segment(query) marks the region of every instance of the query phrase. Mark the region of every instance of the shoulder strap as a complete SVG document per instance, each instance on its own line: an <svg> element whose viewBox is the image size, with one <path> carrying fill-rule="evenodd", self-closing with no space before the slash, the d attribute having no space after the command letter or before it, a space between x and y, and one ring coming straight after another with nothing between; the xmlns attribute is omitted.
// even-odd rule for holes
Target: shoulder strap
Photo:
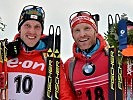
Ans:
<svg viewBox="0 0 133 100"><path fill-rule="evenodd" d="M69 68L68 72L69 70L69 78L72 89L74 92L75 94L75 90L73 84L73 72L75 67L76 61L75 57L73 57L70 61Z"/></svg>

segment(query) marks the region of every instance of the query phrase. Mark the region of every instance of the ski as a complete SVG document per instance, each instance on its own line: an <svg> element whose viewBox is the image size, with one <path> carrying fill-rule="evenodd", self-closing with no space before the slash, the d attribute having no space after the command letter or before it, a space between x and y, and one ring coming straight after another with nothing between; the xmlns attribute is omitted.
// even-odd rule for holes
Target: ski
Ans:
<svg viewBox="0 0 133 100"><path fill-rule="evenodd" d="M59 83L60 69L60 52L61 38L61 30L59 26L57 26L56 30L55 39L55 43L54 58L54 69L53 67L54 71L53 75L54 74L53 76L55 77L53 78L54 82L52 83L54 83L53 87L54 89L53 96L53 100L59 100Z"/></svg>
<svg viewBox="0 0 133 100"><path fill-rule="evenodd" d="M119 48L109 48L109 99L112 100L123 100L122 97L123 99L122 86L122 67L121 62L122 64L122 59L121 52L117 49Z"/></svg>
<svg viewBox="0 0 133 100"><path fill-rule="evenodd" d="M49 31L48 46L48 50L46 56L47 54L47 58L46 60L47 64L46 73L46 78L45 93L46 91L45 95L45 99L48 100L59 100L59 76L60 60L60 51L61 35L61 31L60 26L57 26L55 34L54 31L54 26L52 25L50 25Z"/></svg>
<svg viewBox="0 0 133 100"><path fill-rule="evenodd" d="M53 78L52 80L53 75L52 77L53 69L53 56L54 42L54 26L52 25L51 24L49 30L48 45L48 50L46 56L47 56L46 61L47 66L46 71L46 76L45 91L45 99L48 100L53 100L51 99L52 97L52 86Z"/></svg>
<svg viewBox="0 0 133 100"><path fill-rule="evenodd" d="M7 43L7 39L3 39L5 40L0 40L0 100L7 100L7 63L6 65L7 61L7 48L6 47Z"/></svg>
<svg viewBox="0 0 133 100"><path fill-rule="evenodd" d="M123 100L123 80L122 76L123 78L122 73L122 56L121 52L117 47L115 55L116 62L115 60L116 67L115 65L116 69L116 100Z"/></svg>
<svg viewBox="0 0 133 100"><path fill-rule="evenodd" d="M115 64L115 59L116 61L115 56L115 51L114 50L116 49L112 48L109 48L109 100L116 100L115 95L116 97L115 91L116 93L116 87L115 80L116 82L115 78L116 76L115 69L116 71L115 67L116 69Z"/></svg>
<svg viewBox="0 0 133 100"><path fill-rule="evenodd" d="M109 57L108 55L109 59L109 100L116 100L116 50L113 44L108 44L110 45L109 50ZM108 35L113 35L111 34L115 32L113 19L112 15L109 14L108 17Z"/></svg>
<svg viewBox="0 0 133 100"><path fill-rule="evenodd" d="M122 61L121 57L122 59L121 51L119 50L117 45L116 45L110 44L109 53L109 100L123 100L122 84L122 67L121 63ZM112 15L108 15L108 29L109 35L116 36L117 35L118 37L118 31L117 29L118 23L120 19L119 15L117 13L115 16L115 22L113 22L113 18ZM117 37L113 37L115 38ZM117 42L115 43L117 44Z"/></svg>
<svg viewBox="0 0 133 100"><path fill-rule="evenodd" d="M132 100L133 99L133 77L132 77L133 76L132 71L133 71L133 56L130 57L127 57L127 79L126 79L127 81L126 81L126 84L128 84L128 85L126 85L126 92L127 92L125 98L126 98L126 100ZM129 85L130 84L130 85Z"/></svg>
<svg viewBox="0 0 133 100"><path fill-rule="evenodd" d="M117 75L116 80L116 100L123 100L123 81L122 66L122 56L120 46L117 46L120 48L117 48L116 53L116 68L117 66L116 71L116 77ZM119 38L121 30L123 27L122 28L123 23L120 22L124 19L121 18L120 20L120 16L117 14L116 13L115 20L115 21L117 25L117 32L116 30L118 37L118 41L120 45L120 39Z"/></svg>

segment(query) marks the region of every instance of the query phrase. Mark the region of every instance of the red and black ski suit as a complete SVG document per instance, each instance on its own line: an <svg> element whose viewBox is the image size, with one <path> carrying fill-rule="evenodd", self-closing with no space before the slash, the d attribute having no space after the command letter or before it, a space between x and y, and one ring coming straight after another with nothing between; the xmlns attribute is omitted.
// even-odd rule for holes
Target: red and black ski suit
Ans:
<svg viewBox="0 0 133 100"><path fill-rule="evenodd" d="M43 50L33 50L29 52L26 52L24 48L24 47L21 46L20 52L18 56L14 58L8 59L7 63L8 77L8 99L15 100L44 100L45 91L46 75L46 66L47 68L46 62L43 58L42 54L43 52L47 52L47 49ZM59 88L60 86L59 95L59 100L73 100L71 91L66 79L66 75L64 73L63 68L63 64L61 61L60 72L60 77ZM19 37L19 34L17 34L17 37ZM44 36L43 38L45 38Z"/></svg>
<svg viewBox="0 0 133 100"><path fill-rule="evenodd" d="M77 46L76 43L74 43L73 48L73 53L74 57L69 58L65 63L65 68L68 80L70 81L70 74L70 70L69 70L71 66L70 67L71 60L72 62L75 58L75 65L72 76L72 80L74 88L75 94L75 100L108 100L108 67L108 56L107 56L105 51L105 47L107 47L106 43L102 36L99 34L98 33L97 39L99 40L100 46L96 52L90 57L88 57L88 58L81 53L76 51ZM85 75L83 71L83 66L87 65L85 64L92 64L96 67L92 70L95 70L90 74L92 75ZM72 85L71 82L70 83L70 85Z"/></svg>

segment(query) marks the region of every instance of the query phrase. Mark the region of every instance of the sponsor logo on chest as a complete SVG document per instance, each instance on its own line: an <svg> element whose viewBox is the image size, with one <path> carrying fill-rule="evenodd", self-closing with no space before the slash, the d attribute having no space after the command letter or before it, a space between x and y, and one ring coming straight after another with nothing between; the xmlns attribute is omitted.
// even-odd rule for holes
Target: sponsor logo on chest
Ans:
<svg viewBox="0 0 133 100"><path fill-rule="evenodd" d="M45 63L44 62L40 62L29 60L19 61L19 59L18 58L14 58L7 61L7 66L10 68L16 68L20 66L24 69L34 69L32 70L36 69L40 69L38 70L43 71L45 67Z"/></svg>

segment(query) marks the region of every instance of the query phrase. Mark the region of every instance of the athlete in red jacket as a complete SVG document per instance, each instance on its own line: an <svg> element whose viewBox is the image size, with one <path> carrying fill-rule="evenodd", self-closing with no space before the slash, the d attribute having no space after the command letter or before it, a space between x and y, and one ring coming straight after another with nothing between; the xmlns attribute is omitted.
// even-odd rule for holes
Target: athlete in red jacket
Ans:
<svg viewBox="0 0 133 100"><path fill-rule="evenodd" d="M8 57L10 54L10 56L7 62L8 80L8 99L11 100L45 100L45 96L46 90L45 92L46 76L46 67L47 67L45 59L44 61L44 56L41 54L47 52L47 37L42 34L43 32L44 17L45 17L43 9L40 7L32 5L25 6L21 14L18 25L18 29L19 33L15 36L15 38L14 42L9 43L8 48L10 48L8 51ZM60 72L60 77L59 75L60 80L59 85L60 89L59 94L59 99L62 100L73 100L71 95L72 95L68 84L67 83L66 77L62 68L63 66L62 62L61 61ZM15 53L13 53L12 49L18 50L20 52L16 55ZM16 45L16 48L12 48L15 47L12 45Z"/></svg>
<svg viewBox="0 0 133 100"><path fill-rule="evenodd" d="M107 46L105 41L101 35L98 32L96 23L90 14L90 13L82 11L78 12L77 12L71 15L70 20L70 24L72 35L73 38L75 42L73 46L73 57L69 58L65 63L65 68L67 75L67 77L70 82L70 84L75 94L75 100L108 100L108 57L106 54L105 47Z"/></svg>

